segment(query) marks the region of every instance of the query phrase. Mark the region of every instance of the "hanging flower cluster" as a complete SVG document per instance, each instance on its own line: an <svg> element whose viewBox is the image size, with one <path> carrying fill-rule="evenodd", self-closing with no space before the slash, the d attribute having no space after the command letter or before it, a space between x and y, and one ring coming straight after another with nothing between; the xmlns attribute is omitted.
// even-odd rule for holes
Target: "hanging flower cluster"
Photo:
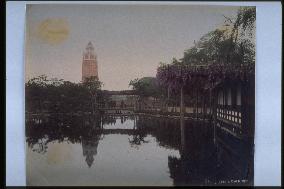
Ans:
<svg viewBox="0 0 284 189"><path fill-rule="evenodd" d="M214 87L214 84L221 82L227 79L232 80L238 80L244 82L248 82L254 75L254 64L218 64L214 64L206 65L196 65L174 64L165 64L158 67L156 77L160 85L167 87L169 87L174 91L179 91L181 87L191 88L202 88L210 86L210 87Z"/></svg>
<svg viewBox="0 0 284 189"><path fill-rule="evenodd" d="M254 64L213 64L207 67L208 71L209 69L208 80L210 82L220 82L226 79L238 81L247 82L253 77L254 77L255 69L254 70L255 66Z"/></svg>

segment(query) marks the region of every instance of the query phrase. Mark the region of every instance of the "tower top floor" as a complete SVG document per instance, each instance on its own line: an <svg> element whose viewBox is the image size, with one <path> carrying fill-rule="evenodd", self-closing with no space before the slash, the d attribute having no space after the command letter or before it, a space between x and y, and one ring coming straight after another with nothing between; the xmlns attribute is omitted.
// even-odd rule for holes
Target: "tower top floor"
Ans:
<svg viewBox="0 0 284 189"><path fill-rule="evenodd" d="M92 42L89 42L86 47L85 51L83 53L83 60L96 60L96 55L94 50L94 46L93 46Z"/></svg>

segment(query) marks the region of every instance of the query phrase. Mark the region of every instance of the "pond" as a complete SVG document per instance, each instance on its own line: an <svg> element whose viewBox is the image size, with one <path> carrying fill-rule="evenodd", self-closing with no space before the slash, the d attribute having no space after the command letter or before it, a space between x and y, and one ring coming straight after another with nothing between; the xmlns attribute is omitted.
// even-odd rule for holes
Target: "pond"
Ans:
<svg viewBox="0 0 284 189"><path fill-rule="evenodd" d="M89 186L117 186L121 185L126 186L163 186L186 185L210 185L217 184L225 180L229 180L233 178L232 174L227 174L226 171L233 172L230 166L226 165L220 165L213 140L213 132L210 123L190 120L185 121L185 129L182 136L179 119L158 118L143 116L68 116L56 115L51 116L31 117L26 120L27 181L27 185L37 186L40 185L55 185L59 186L66 185Z"/></svg>

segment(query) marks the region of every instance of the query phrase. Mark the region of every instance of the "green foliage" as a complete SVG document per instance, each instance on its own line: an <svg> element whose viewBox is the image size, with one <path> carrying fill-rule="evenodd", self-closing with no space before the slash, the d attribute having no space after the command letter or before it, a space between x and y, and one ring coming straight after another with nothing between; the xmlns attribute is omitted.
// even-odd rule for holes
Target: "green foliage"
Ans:
<svg viewBox="0 0 284 189"><path fill-rule="evenodd" d="M202 36L198 42L194 44L194 46L184 52L184 56L181 60L186 64L206 64L217 63L221 64L225 63L230 64L254 63L255 59L254 33L255 23L255 8L253 7L240 8L235 19L225 17L224 26L223 28L218 28Z"/></svg>
<svg viewBox="0 0 284 189"><path fill-rule="evenodd" d="M86 88L90 93L94 93L99 90L100 90L102 86L102 82L99 81L97 77L91 76L93 77L90 77L86 78L84 82L83 81L83 86L86 87Z"/></svg>
<svg viewBox="0 0 284 189"><path fill-rule="evenodd" d="M26 111L35 113L46 112L50 112L54 113L57 112L62 113L83 111L81 112L88 112L92 110L90 104L92 96L89 94L95 91L100 92L101 82L92 78L85 83L74 83L69 81L65 81L61 79L54 78L48 79L46 75L41 75L30 80L25 84L26 104Z"/></svg>
<svg viewBox="0 0 284 189"><path fill-rule="evenodd" d="M156 81L156 78L152 77L144 77L140 79L137 78L133 80L130 81L129 86L132 86L133 90L136 90L139 95L145 97L150 97L148 96L157 97L161 94L162 90L158 85Z"/></svg>
<svg viewBox="0 0 284 189"><path fill-rule="evenodd" d="M245 8L240 8L238 12L237 18L235 23L236 27L243 30L244 31L248 30L250 32L251 35L253 31L254 32L255 23L256 19L256 11L254 7L243 7Z"/></svg>

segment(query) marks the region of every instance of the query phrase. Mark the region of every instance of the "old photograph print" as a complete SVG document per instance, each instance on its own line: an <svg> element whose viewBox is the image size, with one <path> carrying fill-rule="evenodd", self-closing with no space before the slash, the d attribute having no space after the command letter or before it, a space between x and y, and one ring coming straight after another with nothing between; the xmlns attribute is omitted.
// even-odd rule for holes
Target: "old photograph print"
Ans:
<svg viewBox="0 0 284 189"><path fill-rule="evenodd" d="M27 186L192 186L253 185L254 177L255 85L255 33L256 7L202 5L122 4L30 4L26 6L25 51L25 108L26 164Z"/></svg>

